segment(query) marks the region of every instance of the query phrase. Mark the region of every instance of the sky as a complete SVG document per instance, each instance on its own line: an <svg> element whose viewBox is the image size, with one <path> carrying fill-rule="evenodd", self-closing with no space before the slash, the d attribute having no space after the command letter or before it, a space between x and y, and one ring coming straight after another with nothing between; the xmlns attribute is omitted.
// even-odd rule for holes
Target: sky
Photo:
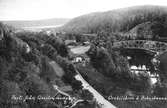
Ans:
<svg viewBox="0 0 167 108"><path fill-rule="evenodd" d="M0 0L0 20L36 20L40 19L59 18L72 18L85 14L93 12L96 12L107 11L115 9L128 7L132 6L145 5L158 5L167 6L167 0Z"/></svg>

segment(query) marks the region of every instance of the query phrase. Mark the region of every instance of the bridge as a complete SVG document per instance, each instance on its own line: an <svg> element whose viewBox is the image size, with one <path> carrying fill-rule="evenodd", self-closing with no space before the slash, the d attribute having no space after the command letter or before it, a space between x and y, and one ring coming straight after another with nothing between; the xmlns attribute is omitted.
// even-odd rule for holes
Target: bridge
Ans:
<svg viewBox="0 0 167 108"><path fill-rule="evenodd" d="M156 41L146 40L126 40L128 41L124 41L114 42L112 47L118 49L122 48L129 49L140 49L147 50L153 52L157 53L155 52L157 52L161 54L166 51L167 51L167 43L163 42Z"/></svg>

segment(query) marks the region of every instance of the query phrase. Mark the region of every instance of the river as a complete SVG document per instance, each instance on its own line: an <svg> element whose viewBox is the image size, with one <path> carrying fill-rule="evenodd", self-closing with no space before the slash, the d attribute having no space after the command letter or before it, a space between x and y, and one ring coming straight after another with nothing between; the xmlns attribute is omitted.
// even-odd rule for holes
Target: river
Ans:
<svg viewBox="0 0 167 108"><path fill-rule="evenodd" d="M157 71L157 66L159 61L156 58L156 54L158 53L154 53L141 49L124 49L122 50L121 51L121 55L122 55L127 58L129 63L131 72L135 73L136 74L142 73L143 74L148 74L150 77L151 84L154 85L157 81L159 79L156 79L160 76L157 74L156 75Z"/></svg>

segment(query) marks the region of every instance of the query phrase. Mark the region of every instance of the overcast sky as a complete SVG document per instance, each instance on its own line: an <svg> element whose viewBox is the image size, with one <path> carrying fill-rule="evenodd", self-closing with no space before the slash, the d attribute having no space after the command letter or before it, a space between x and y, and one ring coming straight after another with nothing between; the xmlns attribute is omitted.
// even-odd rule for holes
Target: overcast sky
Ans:
<svg viewBox="0 0 167 108"><path fill-rule="evenodd" d="M102 11L106 11L114 9L122 8L127 7L139 5L158 5L167 6L167 0L0 0L0 20L33 20L38 19L57 18L70 18L77 17L77 16L92 12Z"/></svg>

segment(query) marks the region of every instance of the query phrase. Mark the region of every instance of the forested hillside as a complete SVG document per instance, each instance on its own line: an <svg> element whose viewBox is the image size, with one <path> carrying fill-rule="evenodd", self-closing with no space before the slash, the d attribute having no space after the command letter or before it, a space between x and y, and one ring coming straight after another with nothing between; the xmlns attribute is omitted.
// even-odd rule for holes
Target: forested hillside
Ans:
<svg viewBox="0 0 167 108"><path fill-rule="evenodd" d="M89 93L90 100L92 95L86 90L82 90L82 86L80 81L76 80L74 77L76 73L75 69L72 63L68 60L69 52L68 48L65 46L64 42L59 38L52 35L50 36L43 33L25 32L13 33L9 28L4 25L0 23L0 107L3 108L61 108L66 106L60 102L56 102L56 100L47 98L50 97L55 97L59 90L54 88L53 85L60 87L64 87L69 86L72 90L68 93L72 97L76 97L84 100L88 97L83 95ZM90 107L90 105L94 106L90 103L89 105L87 104L86 106ZM82 107L85 105L81 103ZM74 107L78 108L77 106Z"/></svg>
<svg viewBox="0 0 167 108"><path fill-rule="evenodd" d="M166 26L167 20L166 22L167 16L167 9L166 7L154 6L139 6L137 7L133 7L118 9L110 11L104 12L91 13L86 15L80 16L71 20L71 21L63 26L62 29L63 30L67 32L78 33L98 33L104 31L109 33L116 32L120 32L125 33L129 31L140 24L150 22L149 26L151 26L151 28L150 30L156 35L162 36L166 36L167 27Z"/></svg>

